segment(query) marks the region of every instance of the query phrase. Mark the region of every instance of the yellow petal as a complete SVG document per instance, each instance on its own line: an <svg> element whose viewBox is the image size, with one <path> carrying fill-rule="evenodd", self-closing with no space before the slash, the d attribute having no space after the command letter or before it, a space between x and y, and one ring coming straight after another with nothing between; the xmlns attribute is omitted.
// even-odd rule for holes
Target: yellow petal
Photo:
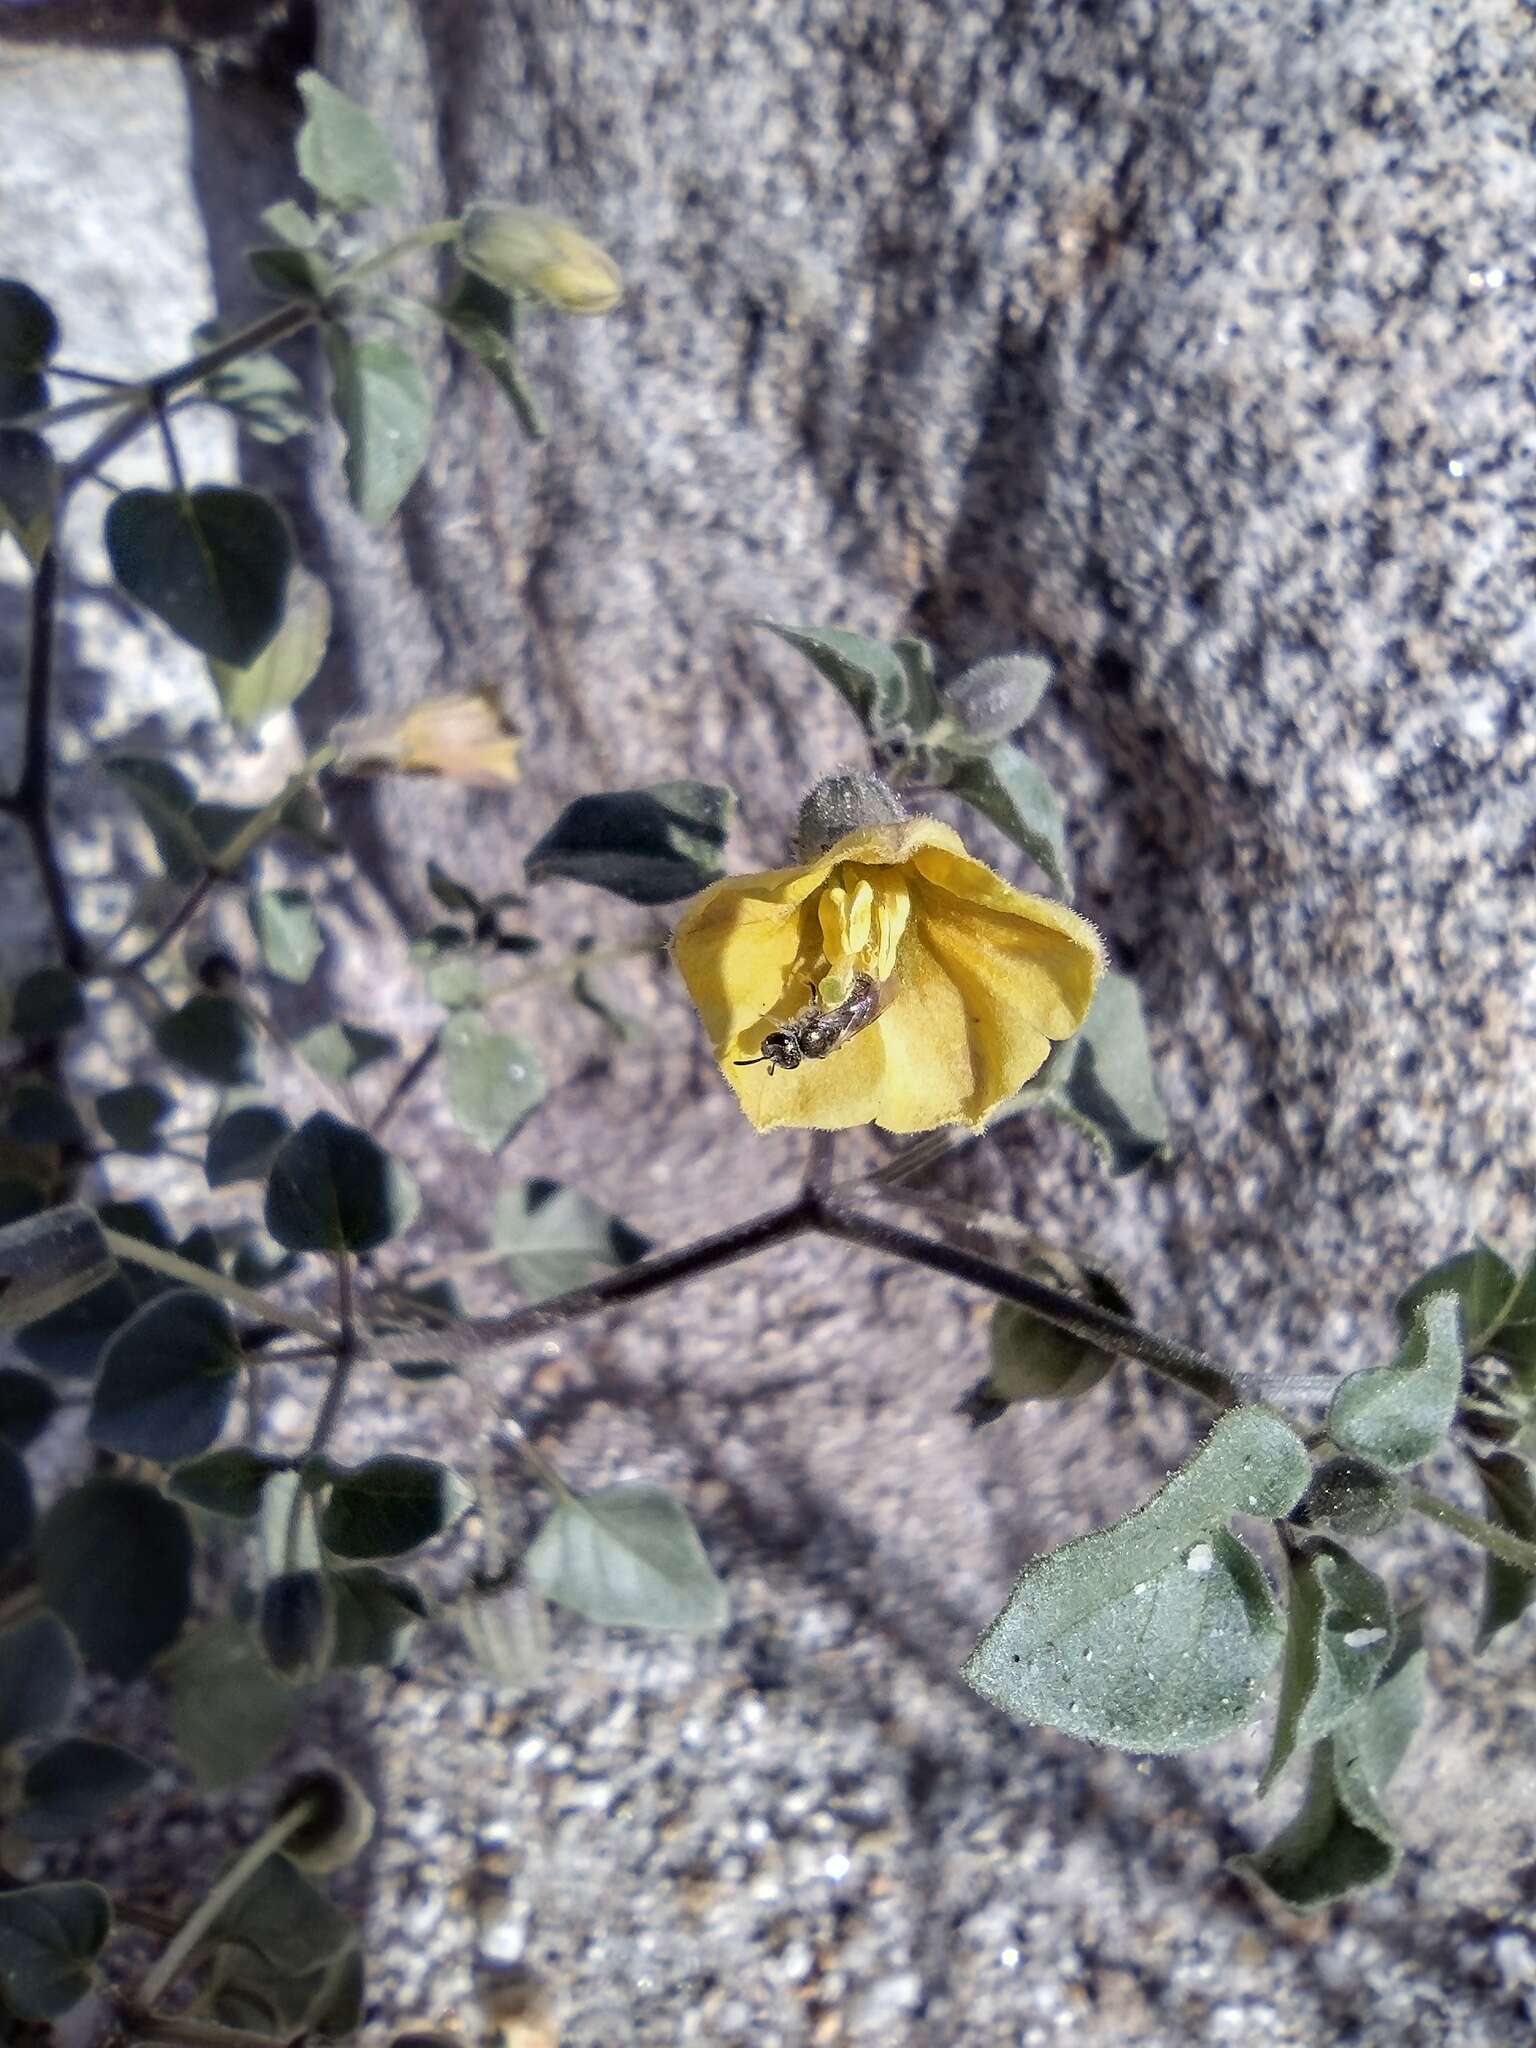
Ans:
<svg viewBox="0 0 1536 2048"><path fill-rule="evenodd" d="M826 874L825 863L808 868L788 868L745 877L728 877L710 887L686 909L673 940L673 956L721 1061L754 1055L769 1019L785 1020L809 999L809 985L795 986L794 973L808 946L803 933L807 904ZM819 932L808 947L813 958L819 950Z"/></svg>

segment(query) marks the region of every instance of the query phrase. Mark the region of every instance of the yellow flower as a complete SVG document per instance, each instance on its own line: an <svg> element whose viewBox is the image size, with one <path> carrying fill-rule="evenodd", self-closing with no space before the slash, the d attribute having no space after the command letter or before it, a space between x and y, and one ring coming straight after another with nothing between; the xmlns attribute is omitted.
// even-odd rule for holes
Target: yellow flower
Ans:
<svg viewBox="0 0 1536 2048"><path fill-rule="evenodd" d="M354 776L393 773L436 778L479 788L499 789L515 785L520 778L518 758L522 738L508 725L495 684L486 682L469 691L424 699L401 715L343 722L334 736L337 772Z"/></svg>
<svg viewBox="0 0 1536 2048"><path fill-rule="evenodd" d="M726 1075L755 1128L841 1129L873 1122L899 1134L959 1123L976 1128L1041 1068L1053 1042L1073 1035L1084 1023L1105 958L1098 934L1083 918L1059 903L1019 892L967 853L957 833L932 818L862 826L805 865L719 881L687 908L676 932L673 954ZM878 1016L828 1053L787 1067L762 1059L764 1040L811 1008L832 1011L862 989L865 975L882 991Z"/></svg>
<svg viewBox="0 0 1536 2048"><path fill-rule="evenodd" d="M565 314L588 316L606 314L619 304L623 291L622 275L610 255L569 222L542 210L509 204L482 203L471 206L460 224L459 253L464 264L502 290L529 292Z"/></svg>

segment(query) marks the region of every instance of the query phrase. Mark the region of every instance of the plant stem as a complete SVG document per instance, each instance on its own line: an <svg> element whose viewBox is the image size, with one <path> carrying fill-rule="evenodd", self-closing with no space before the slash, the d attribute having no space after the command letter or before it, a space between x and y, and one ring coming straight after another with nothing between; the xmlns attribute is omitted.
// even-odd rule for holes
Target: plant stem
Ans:
<svg viewBox="0 0 1536 2048"><path fill-rule="evenodd" d="M109 1250L118 1260L147 1267L194 1289L241 1307L264 1322L277 1323L323 1342L330 1352L337 1347L337 1333L318 1318L276 1303L260 1293L180 1255L108 1228L102 1232Z"/></svg>
<svg viewBox="0 0 1536 2048"><path fill-rule="evenodd" d="M186 1966L199 1941L248 1880L291 1837L312 1820L318 1802L313 1798L301 1801L274 1820L238 1857L208 1890L140 1984L135 2005L147 2014Z"/></svg>
<svg viewBox="0 0 1536 2048"><path fill-rule="evenodd" d="M1168 1380L1226 1409L1257 1398L1248 1376L1231 1371L1202 1352L1161 1335L1065 1291L1027 1278L991 1260L952 1245L933 1241L903 1227L866 1214L840 1201L830 1200L820 1204L817 1226L829 1235L926 1266L1018 1303L1052 1324L1115 1354L1137 1358Z"/></svg>
<svg viewBox="0 0 1536 2048"><path fill-rule="evenodd" d="M331 764L336 750L330 742L319 747L285 784L280 792L257 812L214 859L166 923L133 955L108 970L98 961L98 967L116 977L139 973L184 929L218 883L234 872L259 841L278 823L290 802Z"/></svg>
<svg viewBox="0 0 1536 2048"><path fill-rule="evenodd" d="M1536 1545L1522 1539L1495 1523L1463 1510L1426 1488L1411 1485L1407 1491L1408 1504L1416 1511L1448 1527L1499 1560L1527 1573L1536 1574Z"/></svg>
<svg viewBox="0 0 1536 2048"><path fill-rule="evenodd" d="M26 832L43 890L62 963L72 971L82 972L88 963L88 949L76 924L52 834L50 798L52 682L59 567L56 541L50 539L38 560L30 597L29 638L21 773L14 794L5 798L2 809L16 818Z"/></svg>
<svg viewBox="0 0 1536 2048"><path fill-rule="evenodd" d="M135 2039L146 2043L161 2042L187 2048L282 2048L285 2037L225 2026L213 2021L127 2009L119 2012L123 2026Z"/></svg>
<svg viewBox="0 0 1536 2048"><path fill-rule="evenodd" d="M806 1232L816 1224L816 1199L802 1195L792 1202L673 1252L660 1254L606 1276L602 1280L498 1317L465 1318L446 1326L432 1335L433 1352L458 1362L484 1352L541 1336L552 1330L681 1283ZM412 1358L422 1352L421 1332L401 1332L369 1338L369 1355L383 1361Z"/></svg>
<svg viewBox="0 0 1536 2048"><path fill-rule="evenodd" d="M441 1045L442 1031L435 1031L403 1071L369 1127L372 1135L378 1138L438 1057Z"/></svg>

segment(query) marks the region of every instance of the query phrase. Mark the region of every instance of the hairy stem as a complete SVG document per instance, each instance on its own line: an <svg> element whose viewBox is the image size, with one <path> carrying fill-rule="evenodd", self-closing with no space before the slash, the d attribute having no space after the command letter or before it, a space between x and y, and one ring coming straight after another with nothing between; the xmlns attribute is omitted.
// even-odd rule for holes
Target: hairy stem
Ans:
<svg viewBox="0 0 1536 2048"><path fill-rule="evenodd" d="M536 1338L555 1329L671 1287L799 1235L814 1227L817 1212L814 1198L803 1195L792 1202L674 1252L660 1254L608 1275L587 1287L578 1288L499 1317L464 1318L432 1334L434 1352L458 1362L490 1350ZM420 1332L403 1332L370 1338L369 1355L385 1361L418 1357L423 1343Z"/></svg>
<svg viewBox="0 0 1536 2048"><path fill-rule="evenodd" d="M294 1807L271 1822L212 1885L141 1982L135 2004L147 2013L182 1972L203 1936L252 1875L296 1833L309 1824L317 1807L316 1799L300 1800Z"/></svg>
<svg viewBox="0 0 1536 2048"><path fill-rule="evenodd" d="M1412 1485L1407 1492L1408 1503L1417 1512L1444 1525L1496 1558L1527 1573L1536 1574L1536 1546L1495 1523L1463 1510L1426 1488Z"/></svg>
<svg viewBox="0 0 1536 2048"><path fill-rule="evenodd" d="M826 1201L819 1207L818 1226L829 1235L926 1266L1020 1304L1047 1321L1114 1354L1136 1358L1173 1383L1226 1409L1257 1397L1248 1376L1233 1371L1194 1348L1165 1337L1060 1289L1027 1278L995 1261L862 1212L843 1201Z"/></svg>
<svg viewBox="0 0 1536 2048"><path fill-rule="evenodd" d="M108 1229L102 1231L109 1251L120 1261L147 1267L192 1288L246 1310L264 1323L277 1323L323 1342L329 1354L335 1351L338 1341L337 1332L317 1318L274 1302L266 1296L196 1262L123 1233Z"/></svg>

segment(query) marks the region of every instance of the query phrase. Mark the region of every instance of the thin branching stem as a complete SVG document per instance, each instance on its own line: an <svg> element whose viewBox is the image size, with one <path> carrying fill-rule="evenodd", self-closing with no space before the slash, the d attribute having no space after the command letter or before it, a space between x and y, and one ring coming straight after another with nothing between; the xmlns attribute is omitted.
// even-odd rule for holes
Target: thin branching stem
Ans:
<svg viewBox="0 0 1536 2048"><path fill-rule="evenodd" d="M1453 1530L1491 1555L1524 1572L1536 1574L1536 1546L1497 1524L1464 1510L1424 1487L1411 1485L1407 1491L1407 1501L1415 1511Z"/></svg>
<svg viewBox="0 0 1536 2048"><path fill-rule="evenodd" d="M191 1288L218 1297L268 1323L278 1323L317 1340L333 1352L338 1342L337 1332L318 1318L275 1302L267 1296L176 1253L114 1230L102 1231L109 1251L120 1261L147 1267Z"/></svg>

